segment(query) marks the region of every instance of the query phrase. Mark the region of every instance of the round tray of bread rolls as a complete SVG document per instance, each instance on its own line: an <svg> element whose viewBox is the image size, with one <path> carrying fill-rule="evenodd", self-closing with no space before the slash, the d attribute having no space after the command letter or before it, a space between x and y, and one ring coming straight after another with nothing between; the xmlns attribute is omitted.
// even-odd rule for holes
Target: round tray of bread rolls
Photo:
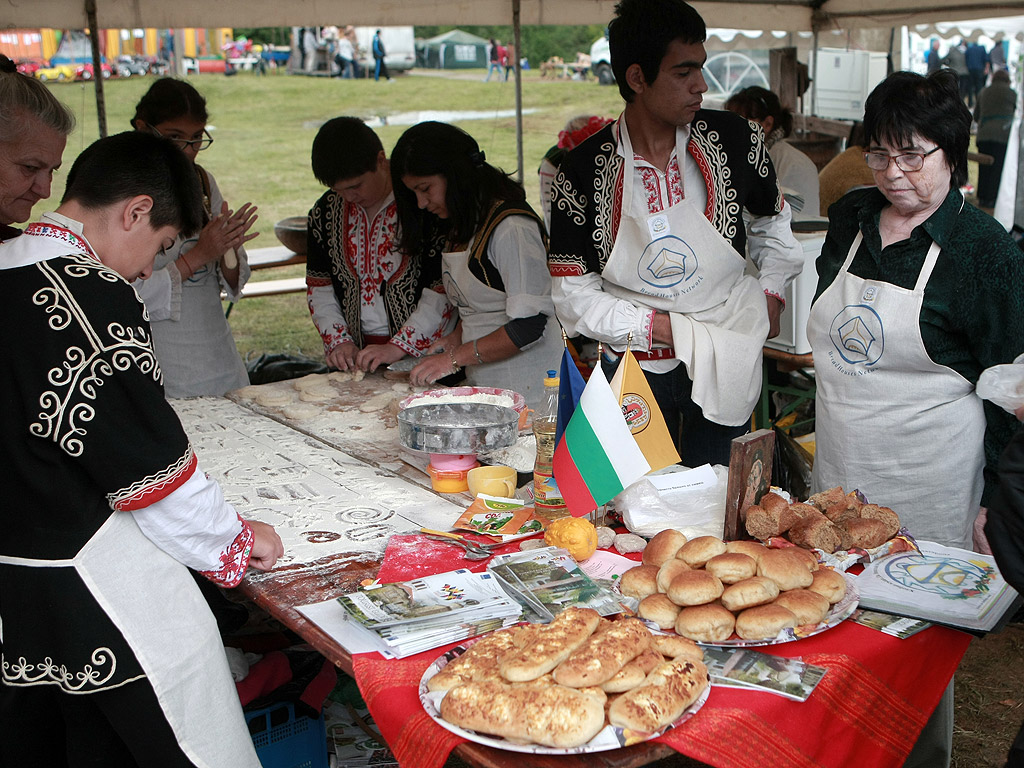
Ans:
<svg viewBox="0 0 1024 768"><path fill-rule="evenodd" d="M858 597L853 578L820 565L814 553L795 546L773 549L753 540L727 542L709 535L688 540L680 532L669 528L653 537L644 550L642 564L624 573L617 585L623 596L639 599L638 617L664 631L670 631L704 645L747 647L780 644L821 633L848 618L857 607Z"/></svg>
<svg viewBox="0 0 1024 768"><path fill-rule="evenodd" d="M677 636L655 633L636 618L606 619L590 608L568 608L547 625L523 625L491 632L444 653L429 666L420 680L419 697L426 712L444 728L473 742L511 751L542 754L576 754L609 750L651 739L689 719L706 702L711 686L699 645Z"/></svg>

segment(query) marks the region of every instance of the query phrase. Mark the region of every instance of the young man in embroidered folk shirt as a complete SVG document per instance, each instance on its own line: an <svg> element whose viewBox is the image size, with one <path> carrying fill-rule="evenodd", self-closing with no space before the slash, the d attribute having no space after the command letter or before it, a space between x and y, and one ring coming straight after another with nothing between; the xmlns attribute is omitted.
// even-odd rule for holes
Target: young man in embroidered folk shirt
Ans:
<svg viewBox="0 0 1024 768"><path fill-rule="evenodd" d="M313 174L329 189L309 212L307 243L307 297L312 318L323 340L327 363L336 369L372 371L409 355L417 357L454 327L456 315L441 286L440 257L442 239L433 240L425 254L408 254L397 249L397 214L388 161L378 136L357 117L337 117L323 124L312 145Z"/></svg>
<svg viewBox="0 0 1024 768"><path fill-rule="evenodd" d="M549 266L553 279L552 295L559 319L570 334L581 334L604 342L606 372L612 370L629 337L672 434L680 434L679 452L684 464L728 463L730 441L745 432L761 386L761 350L765 339L777 333L785 286L803 267L803 258L759 128L732 113L701 109L704 77L706 27L698 12L681 0L621 0L608 30L613 66L626 106L619 119L571 151L554 182ZM757 279L744 274L745 247L761 273ZM750 214L749 226L744 228L743 209Z"/></svg>
<svg viewBox="0 0 1024 768"><path fill-rule="evenodd" d="M0 462L5 468L5 501L0 507L0 641L0 766L94 765L154 768L259 766L226 661L215 621L185 565L221 586L236 586L249 566L268 571L283 552L280 538L268 524L242 520L203 471L172 407L166 402L144 306L130 283L152 273L155 255L182 231L193 233L202 224L199 184L188 158L168 140L137 131L98 140L81 154L70 171L61 207L0 247L0 344L14 363L0 367L0 395L6 411L0 422Z"/></svg>

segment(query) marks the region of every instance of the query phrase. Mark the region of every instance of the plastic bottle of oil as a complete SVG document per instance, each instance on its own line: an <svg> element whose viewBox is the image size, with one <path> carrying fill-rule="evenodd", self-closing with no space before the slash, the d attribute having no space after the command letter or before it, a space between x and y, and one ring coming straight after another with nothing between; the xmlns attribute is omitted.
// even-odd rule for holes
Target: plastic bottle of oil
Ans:
<svg viewBox="0 0 1024 768"><path fill-rule="evenodd" d="M543 403L534 413L533 428L536 440L536 459L534 473L534 497L535 513L538 517L548 520L569 516L569 512L553 477L552 461L555 448L555 436L558 405L559 380L554 370L549 370L544 380L545 396Z"/></svg>

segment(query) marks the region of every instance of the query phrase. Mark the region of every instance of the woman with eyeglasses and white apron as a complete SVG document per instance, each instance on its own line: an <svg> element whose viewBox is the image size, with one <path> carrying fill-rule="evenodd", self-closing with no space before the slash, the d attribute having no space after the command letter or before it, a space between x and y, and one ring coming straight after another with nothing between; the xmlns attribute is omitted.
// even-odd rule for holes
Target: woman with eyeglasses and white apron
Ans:
<svg viewBox="0 0 1024 768"><path fill-rule="evenodd" d="M959 97L955 77L942 70L926 77L906 72L893 73L869 96L865 110L866 158L878 188L853 191L830 207L830 230L817 264L820 281L807 326L817 381L814 492L840 485L848 492L858 488L870 501L893 508L913 537L971 550L972 530L987 484L993 489L998 455L1016 428L1014 417L980 400L973 390L979 374L988 366L1012 361L1024 348L1024 257L998 223L965 202L959 188L966 180L970 114ZM949 698L936 712L906 765L937 766L948 764L952 711Z"/></svg>
<svg viewBox="0 0 1024 768"><path fill-rule="evenodd" d="M410 252L416 252L427 232L438 226L447 236L448 246L442 256L442 275L448 299L458 308L460 320L455 331L428 349L428 355L409 374L412 384L427 384L465 368L467 384L510 389L523 395L528 405L536 408L544 396L543 380L546 370L558 367L563 346L550 295L550 279L546 265L547 251L544 224L527 203L523 187L486 162L475 140L459 128L443 123L425 122L405 131L392 152L391 169L398 213L400 244Z"/></svg>

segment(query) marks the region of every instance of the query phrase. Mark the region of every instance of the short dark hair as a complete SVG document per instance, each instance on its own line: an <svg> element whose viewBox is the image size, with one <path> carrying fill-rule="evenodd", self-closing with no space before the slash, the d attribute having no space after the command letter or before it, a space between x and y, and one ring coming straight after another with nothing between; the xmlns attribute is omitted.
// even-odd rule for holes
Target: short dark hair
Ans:
<svg viewBox="0 0 1024 768"><path fill-rule="evenodd" d="M203 225L202 193L194 165L172 142L145 132L129 131L97 140L80 154L70 169L62 202L73 201L90 210L106 207L138 195L149 195L154 201L150 214L150 224L155 228L173 226L186 235L195 234Z"/></svg>
<svg viewBox="0 0 1024 768"><path fill-rule="evenodd" d="M616 15L608 25L608 36L611 64L621 95L629 103L636 96L626 81L626 71L633 64L639 64L647 83L653 83L658 75L661 63L670 44L677 39L687 44L704 43L707 35L705 22L695 9L682 0L622 0L615 6Z"/></svg>
<svg viewBox="0 0 1024 768"><path fill-rule="evenodd" d="M132 127L135 128L135 120L141 120L151 126L156 126L164 122L184 116L188 116L204 123L208 120L205 99L193 86L183 80L168 77L156 80L137 104L135 116L132 120Z"/></svg>
<svg viewBox="0 0 1024 768"><path fill-rule="evenodd" d="M759 123L770 116L773 120L773 131L780 128L783 130L783 137L787 137L792 133L793 113L787 108L783 107L777 95L770 90L757 86L750 86L734 93L725 103L725 109L740 114L748 119Z"/></svg>
<svg viewBox="0 0 1024 768"><path fill-rule="evenodd" d="M952 70L942 69L925 76L905 71L894 72L877 85L865 101L864 127L867 147L884 141L896 147L909 145L915 134L934 142L942 149L952 176L951 185L957 189L967 182L967 157L972 116L960 96L958 78Z"/></svg>
<svg viewBox="0 0 1024 768"><path fill-rule="evenodd" d="M358 117L342 116L329 120L321 126L312 144L311 161L314 175L324 186L331 187L339 181L353 178L376 169L378 155L383 149L382 142L375 132Z"/></svg>
<svg viewBox="0 0 1024 768"><path fill-rule="evenodd" d="M460 128L442 122L424 122L407 129L397 143L391 155L391 173L398 214L400 246L409 253L418 253L425 242L427 232L439 225L453 243L469 243L484 220L492 204L500 200L526 201L524 188L499 169L487 163L475 139ZM440 223L434 215L419 209L414 192L408 189L401 179L406 175L423 176L441 175L446 181L446 203L448 219Z"/></svg>

